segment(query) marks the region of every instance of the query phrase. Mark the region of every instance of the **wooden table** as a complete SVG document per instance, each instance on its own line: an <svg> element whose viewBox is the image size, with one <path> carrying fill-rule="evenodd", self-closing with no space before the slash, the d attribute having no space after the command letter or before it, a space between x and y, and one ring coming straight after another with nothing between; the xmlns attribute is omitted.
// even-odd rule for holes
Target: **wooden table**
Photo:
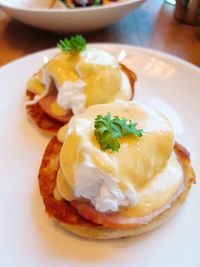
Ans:
<svg viewBox="0 0 200 267"><path fill-rule="evenodd" d="M148 47L170 53L185 59L198 66L200 66L200 38L197 37L197 27L181 24L174 20L173 16L174 6L167 4L163 4L164 0L147 0L141 7L133 11L123 19L114 25L98 31L86 34L86 39L90 42L108 42L123 43ZM16 21L4 13L0 11L0 66L20 57L31 53L37 51L55 46L58 40L62 38L59 34L53 33L33 28Z"/></svg>

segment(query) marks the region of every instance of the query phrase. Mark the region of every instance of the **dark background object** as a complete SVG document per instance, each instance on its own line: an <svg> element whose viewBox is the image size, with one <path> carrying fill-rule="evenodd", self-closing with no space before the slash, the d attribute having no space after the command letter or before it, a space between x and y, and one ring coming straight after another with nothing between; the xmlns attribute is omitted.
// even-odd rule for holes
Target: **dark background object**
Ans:
<svg viewBox="0 0 200 267"><path fill-rule="evenodd" d="M198 21L198 17L200 8L200 0L177 0L176 3L175 13L174 15L177 20L181 22L193 25L197 25Z"/></svg>

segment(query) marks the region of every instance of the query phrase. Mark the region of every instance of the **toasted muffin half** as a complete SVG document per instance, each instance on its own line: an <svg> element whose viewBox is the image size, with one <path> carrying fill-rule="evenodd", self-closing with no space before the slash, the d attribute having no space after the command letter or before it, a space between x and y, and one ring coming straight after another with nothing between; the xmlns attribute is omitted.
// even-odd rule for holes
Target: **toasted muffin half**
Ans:
<svg viewBox="0 0 200 267"><path fill-rule="evenodd" d="M110 239L119 238L138 235L149 231L157 227L166 221L184 202L193 183L195 183L195 174L191 165L189 152L181 145L177 143L174 146L174 151L183 169L185 189L176 199L174 199L169 208L166 209L146 224L139 224L131 225L131 227L122 227L122 229L118 229L110 227L106 227L101 224L100 220L99 223L95 223L87 219L81 215L80 205L76 205L77 203L73 201L69 202L65 200L57 200L54 196L54 190L56 186L56 182L57 172L59 168L59 156L62 145L55 136L49 143L45 151L39 171L39 186L46 210L49 216L54 219L67 230L82 237L90 239Z"/></svg>

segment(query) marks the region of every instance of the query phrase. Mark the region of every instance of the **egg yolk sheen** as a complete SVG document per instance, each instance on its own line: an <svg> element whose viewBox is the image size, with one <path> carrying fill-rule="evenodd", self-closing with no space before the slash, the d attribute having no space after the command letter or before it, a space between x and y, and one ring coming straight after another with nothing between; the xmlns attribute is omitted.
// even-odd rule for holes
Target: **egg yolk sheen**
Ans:
<svg viewBox="0 0 200 267"><path fill-rule="evenodd" d="M61 196L69 201L78 197L86 197L75 194L80 191L81 184L87 177L84 176L84 169L82 168L82 176L77 176L79 166L85 166L84 162L89 159L89 165L101 172L99 177L105 182L108 191L111 182L102 177L105 173L107 178L112 177L122 193L129 192L136 192L137 200L133 207L123 208L122 211L128 216L144 216L154 211L162 208L175 194L183 182L183 176L181 167L176 158L173 152L174 139L171 127L165 118L152 110L140 104L124 103L103 104L90 107L81 114L74 116L68 126L61 128L58 134L58 138L63 144L60 155L60 169L57 179L57 189ZM138 128L142 128L144 132L143 136L139 138L132 136L123 137L119 139L120 144L120 148L118 152L113 152L109 150L102 151L98 142L94 134L94 119L98 114L105 115L109 112L113 116L117 116L132 120L138 123ZM84 186L84 190L90 193L90 181L87 180L88 188ZM93 199L99 199L100 195L95 195ZM95 188L92 188L94 194L98 194ZM91 183L99 185L95 179ZM93 205L94 200L90 199ZM111 186L111 191L115 189ZM81 179L81 183L80 182L76 179Z"/></svg>
<svg viewBox="0 0 200 267"><path fill-rule="evenodd" d="M115 60L111 55L104 51L92 49L89 49L80 53L71 52L71 53L62 52L49 61L37 74L32 77L28 84L28 90L36 94L41 94L45 89L45 73L53 80L58 91L65 81L76 82L82 80L84 83L83 92L86 97L85 103L85 107L96 104L112 102L115 99L121 88L122 76L121 70ZM121 97L125 100L130 98L131 89L127 96Z"/></svg>

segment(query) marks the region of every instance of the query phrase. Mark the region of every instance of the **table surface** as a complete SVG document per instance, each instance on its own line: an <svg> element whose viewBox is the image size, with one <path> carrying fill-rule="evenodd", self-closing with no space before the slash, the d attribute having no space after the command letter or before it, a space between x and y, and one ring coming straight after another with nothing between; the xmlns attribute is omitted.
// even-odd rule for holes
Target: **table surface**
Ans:
<svg viewBox="0 0 200 267"><path fill-rule="evenodd" d="M182 24L176 21L173 16L174 10L175 7L169 4L163 3L163 0L147 0L141 7L133 11L117 23L107 28L90 33L85 35L88 42L107 42L131 44L138 46L142 46L164 51L182 58L200 67L200 38L197 37L197 27ZM49 48L55 46L59 39L64 37L58 34L30 27L19 22L11 18L0 10L0 66L5 64L30 53Z"/></svg>

